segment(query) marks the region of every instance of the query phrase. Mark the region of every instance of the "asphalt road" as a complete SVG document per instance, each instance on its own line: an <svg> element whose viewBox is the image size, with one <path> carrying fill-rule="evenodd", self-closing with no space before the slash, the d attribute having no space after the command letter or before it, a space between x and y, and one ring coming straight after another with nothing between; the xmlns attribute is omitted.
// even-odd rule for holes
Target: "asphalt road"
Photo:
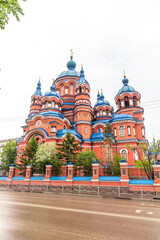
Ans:
<svg viewBox="0 0 160 240"><path fill-rule="evenodd" d="M12 192L0 191L0 239L7 240L51 240L49 239L56 240L95 240L99 239L116 240L128 240L132 239L137 240L160 240L160 201L155 202L126 200L101 198L67 195L59 195L40 193Z"/></svg>

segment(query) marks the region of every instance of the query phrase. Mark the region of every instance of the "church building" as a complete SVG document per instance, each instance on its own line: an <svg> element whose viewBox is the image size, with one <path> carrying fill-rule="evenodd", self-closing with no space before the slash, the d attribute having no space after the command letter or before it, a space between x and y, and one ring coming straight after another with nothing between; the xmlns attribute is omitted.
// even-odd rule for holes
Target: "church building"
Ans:
<svg viewBox="0 0 160 240"><path fill-rule="evenodd" d="M97 94L97 101L95 105L91 107L90 96L90 85L85 76L83 66L81 68L79 73L76 69L76 64L71 53L70 59L67 64L67 70L63 71L53 82L50 88L50 90L43 95L41 89L41 82L39 81L35 92L31 97L31 104L29 114L26 120L26 124L23 128L23 135L18 142L18 150L17 163L20 163L20 155L25 148L32 137L36 138L40 144L44 142L49 143L51 142L60 143L69 131L75 137L76 141L80 143L83 151L87 148L91 150L95 151L103 166L107 165L107 155L117 153L127 160L129 168L135 168L135 163L138 159L137 154L126 147L126 144L137 146L142 143L146 143L144 121L143 115L144 109L140 106L141 94L129 85L129 80L124 76L121 89L117 93L114 99L117 108L116 113L110 103L105 98L102 92ZM103 133L107 122L109 122L114 131L114 141L112 149L108 148L103 148L100 143L104 137Z"/></svg>

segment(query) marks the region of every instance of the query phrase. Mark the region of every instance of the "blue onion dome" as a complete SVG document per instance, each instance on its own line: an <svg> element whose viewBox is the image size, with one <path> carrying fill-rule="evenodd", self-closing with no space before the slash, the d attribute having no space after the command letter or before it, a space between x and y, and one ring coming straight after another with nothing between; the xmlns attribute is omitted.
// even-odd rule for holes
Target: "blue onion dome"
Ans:
<svg viewBox="0 0 160 240"><path fill-rule="evenodd" d="M102 106L106 106L106 105L110 106L110 104L106 99L105 101L103 93L102 90L100 95L99 90L97 96L97 101L94 107L102 105Z"/></svg>
<svg viewBox="0 0 160 240"><path fill-rule="evenodd" d="M128 80L125 75L124 73L124 78L123 78L122 82L124 86L118 91L118 95L119 94L126 92L135 92L135 89L131 86L128 85L129 80Z"/></svg>
<svg viewBox="0 0 160 240"><path fill-rule="evenodd" d="M41 96L42 98L41 85L41 84L40 79L37 85L37 86L35 93L31 96Z"/></svg>
<svg viewBox="0 0 160 240"><path fill-rule="evenodd" d="M50 92L47 92L43 95L46 96L55 96L59 98L61 98L59 94L55 91L55 87L53 83L52 82L52 86L50 88Z"/></svg>
<svg viewBox="0 0 160 240"><path fill-rule="evenodd" d="M68 61L66 67L67 65L68 70L67 71L63 71L58 77L58 78L67 76L80 77L80 73L75 70L76 66L76 64L73 60L73 54L71 50L71 52L70 61Z"/></svg>
<svg viewBox="0 0 160 240"><path fill-rule="evenodd" d="M67 66L68 69L70 70L74 70L76 68L76 64L73 60L73 56L71 56L70 59L70 61L68 61Z"/></svg>

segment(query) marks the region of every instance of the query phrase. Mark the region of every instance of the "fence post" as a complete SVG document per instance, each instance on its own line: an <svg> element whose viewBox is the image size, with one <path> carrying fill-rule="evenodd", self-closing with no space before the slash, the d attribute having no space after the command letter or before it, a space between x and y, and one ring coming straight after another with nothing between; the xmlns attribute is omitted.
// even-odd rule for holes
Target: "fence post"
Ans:
<svg viewBox="0 0 160 240"><path fill-rule="evenodd" d="M48 183L47 185L47 193L48 191Z"/></svg>
<svg viewBox="0 0 160 240"><path fill-rule="evenodd" d="M79 195L81 191L81 185L79 185Z"/></svg>
<svg viewBox="0 0 160 240"><path fill-rule="evenodd" d="M118 186L118 195L120 198L120 186Z"/></svg>
<svg viewBox="0 0 160 240"><path fill-rule="evenodd" d="M62 184L62 194L64 191L64 184Z"/></svg>
<svg viewBox="0 0 160 240"><path fill-rule="evenodd" d="M99 195L99 184L97 187L98 197Z"/></svg>
<svg viewBox="0 0 160 240"><path fill-rule="evenodd" d="M141 198L143 198L143 187L141 187Z"/></svg>

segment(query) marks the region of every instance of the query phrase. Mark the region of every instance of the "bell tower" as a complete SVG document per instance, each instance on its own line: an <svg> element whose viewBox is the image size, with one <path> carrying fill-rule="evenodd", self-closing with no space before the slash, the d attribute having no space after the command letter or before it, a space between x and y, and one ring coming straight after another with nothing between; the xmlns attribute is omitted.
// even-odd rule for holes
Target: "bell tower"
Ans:
<svg viewBox="0 0 160 240"><path fill-rule="evenodd" d="M92 109L90 99L90 87L88 82L86 81L84 73L83 66L81 66L80 77L80 78L76 86L75 109L74 107L74 121L77 128L77 131L82 135L84 139L89 139L91 134L91 127L92 113Z"/></svg>
<svg viewBox="0 0 160 240"><path fill-rule="evenodd" d="M31 103L29 116L32 114L38 113L41 109L41 97L42 99L41 85L40 78L39 81L37 85L36 91L35 92L32 96L31 99Z"/></svg>

